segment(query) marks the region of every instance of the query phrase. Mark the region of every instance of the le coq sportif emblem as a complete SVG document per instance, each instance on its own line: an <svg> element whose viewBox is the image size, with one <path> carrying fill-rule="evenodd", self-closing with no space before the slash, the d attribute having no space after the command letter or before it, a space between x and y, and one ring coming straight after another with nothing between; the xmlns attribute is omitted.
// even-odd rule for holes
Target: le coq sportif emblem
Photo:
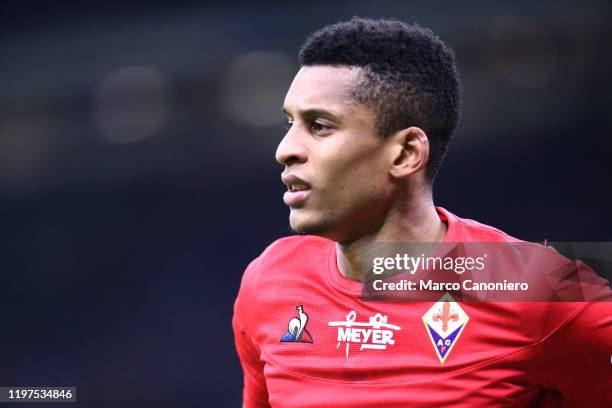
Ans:
<svg viewBox="0 0 612 408"><path fill-rule="evenodd" d="M280 342L292 342L311 343L313 342L312 337L306 328L308 320L308 315L304 312L302 304L296 307L298 316L293 318L289 321L288 327L288 331L281 337Z"/></svg>

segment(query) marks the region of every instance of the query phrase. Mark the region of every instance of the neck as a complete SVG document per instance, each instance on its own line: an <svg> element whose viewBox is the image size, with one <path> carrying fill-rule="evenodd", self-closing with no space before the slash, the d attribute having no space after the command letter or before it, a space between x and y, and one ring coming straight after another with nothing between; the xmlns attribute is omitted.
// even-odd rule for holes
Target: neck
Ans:
<svg viewBox="0 0 612 408"><path fill-rule="evenodd" d="M442 242L445 238L447 227L440 219L433 204L432 196L428 196L420 201L407 204L392 210L379 229L373 233L348 242L337 243L337 264L340 271L345 277L353 280L364 281L365 275L362 266L362 261L366 250L373 244L379 242Z"/></svg>

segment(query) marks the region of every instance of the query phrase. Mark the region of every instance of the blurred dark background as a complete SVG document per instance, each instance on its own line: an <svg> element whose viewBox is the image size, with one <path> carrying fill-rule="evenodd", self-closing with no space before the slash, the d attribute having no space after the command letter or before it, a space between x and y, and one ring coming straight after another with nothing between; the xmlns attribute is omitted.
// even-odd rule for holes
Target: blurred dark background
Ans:
<svg viewBox="0 0 612 408"><path fill-rule="evenodd" d="M394 17L430 27L455 49L464 85L463 118L435 187L436 203L464 217L474 218L531 241L612 241L610 187L612 134L611 109L610 3L590 1L513 1L501 2L462 2L356 1L320 2L91 1L78 4L34 1L0 5L0 319L0 386L77 385L80 407L239 407L242 377L234 352L230 321L234 299L245 265L274 239L290 234L274 150L283 135L280 105L296 68L296 53L306 35L325 24L358 16Z"/></svg>

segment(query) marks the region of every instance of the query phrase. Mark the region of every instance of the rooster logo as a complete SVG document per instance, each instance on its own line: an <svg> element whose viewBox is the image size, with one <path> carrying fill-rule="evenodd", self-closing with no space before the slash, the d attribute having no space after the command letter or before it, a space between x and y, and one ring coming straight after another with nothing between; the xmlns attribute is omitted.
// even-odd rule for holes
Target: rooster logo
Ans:
<svg viewBox="0 0 612 408"><path fill-rule="evenodd" d="M296 308L299 317L295 317L290 320L288 326L288 331L281 337L280 342L293 342L312 343L313 341L311 336L306 327L308 320L308 316L303 310L303 306L299 304Z"/></svg>

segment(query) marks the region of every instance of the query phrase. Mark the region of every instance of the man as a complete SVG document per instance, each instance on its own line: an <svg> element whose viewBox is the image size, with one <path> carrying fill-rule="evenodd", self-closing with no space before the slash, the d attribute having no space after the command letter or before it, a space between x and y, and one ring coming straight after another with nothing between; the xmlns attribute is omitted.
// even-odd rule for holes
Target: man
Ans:
<svg viewBox="0 0 612 408"><path fill-rule="evenodd" d="M448 296L438 302L366 302L361 298L364 278L363 253L377 242L517 242L500 230L458 217L432 203L432 184L458 120L460 106L459 81L452 51L429 30L394 20L355 19L323 28L308 39L299 53L300 68L285 97L284 108L289 128L276 153L276 160L285 167L281 180L289 187L283 198L290 209L290 225L299 235L275 241L247 267L235 306L233 323L236 345L244 373L244 406L250 407L558 406L563 403L587 406L606 406L610 401L611 385L612 324L609 303L558 303L553 306L540 303L456 303Z"/></svg>

